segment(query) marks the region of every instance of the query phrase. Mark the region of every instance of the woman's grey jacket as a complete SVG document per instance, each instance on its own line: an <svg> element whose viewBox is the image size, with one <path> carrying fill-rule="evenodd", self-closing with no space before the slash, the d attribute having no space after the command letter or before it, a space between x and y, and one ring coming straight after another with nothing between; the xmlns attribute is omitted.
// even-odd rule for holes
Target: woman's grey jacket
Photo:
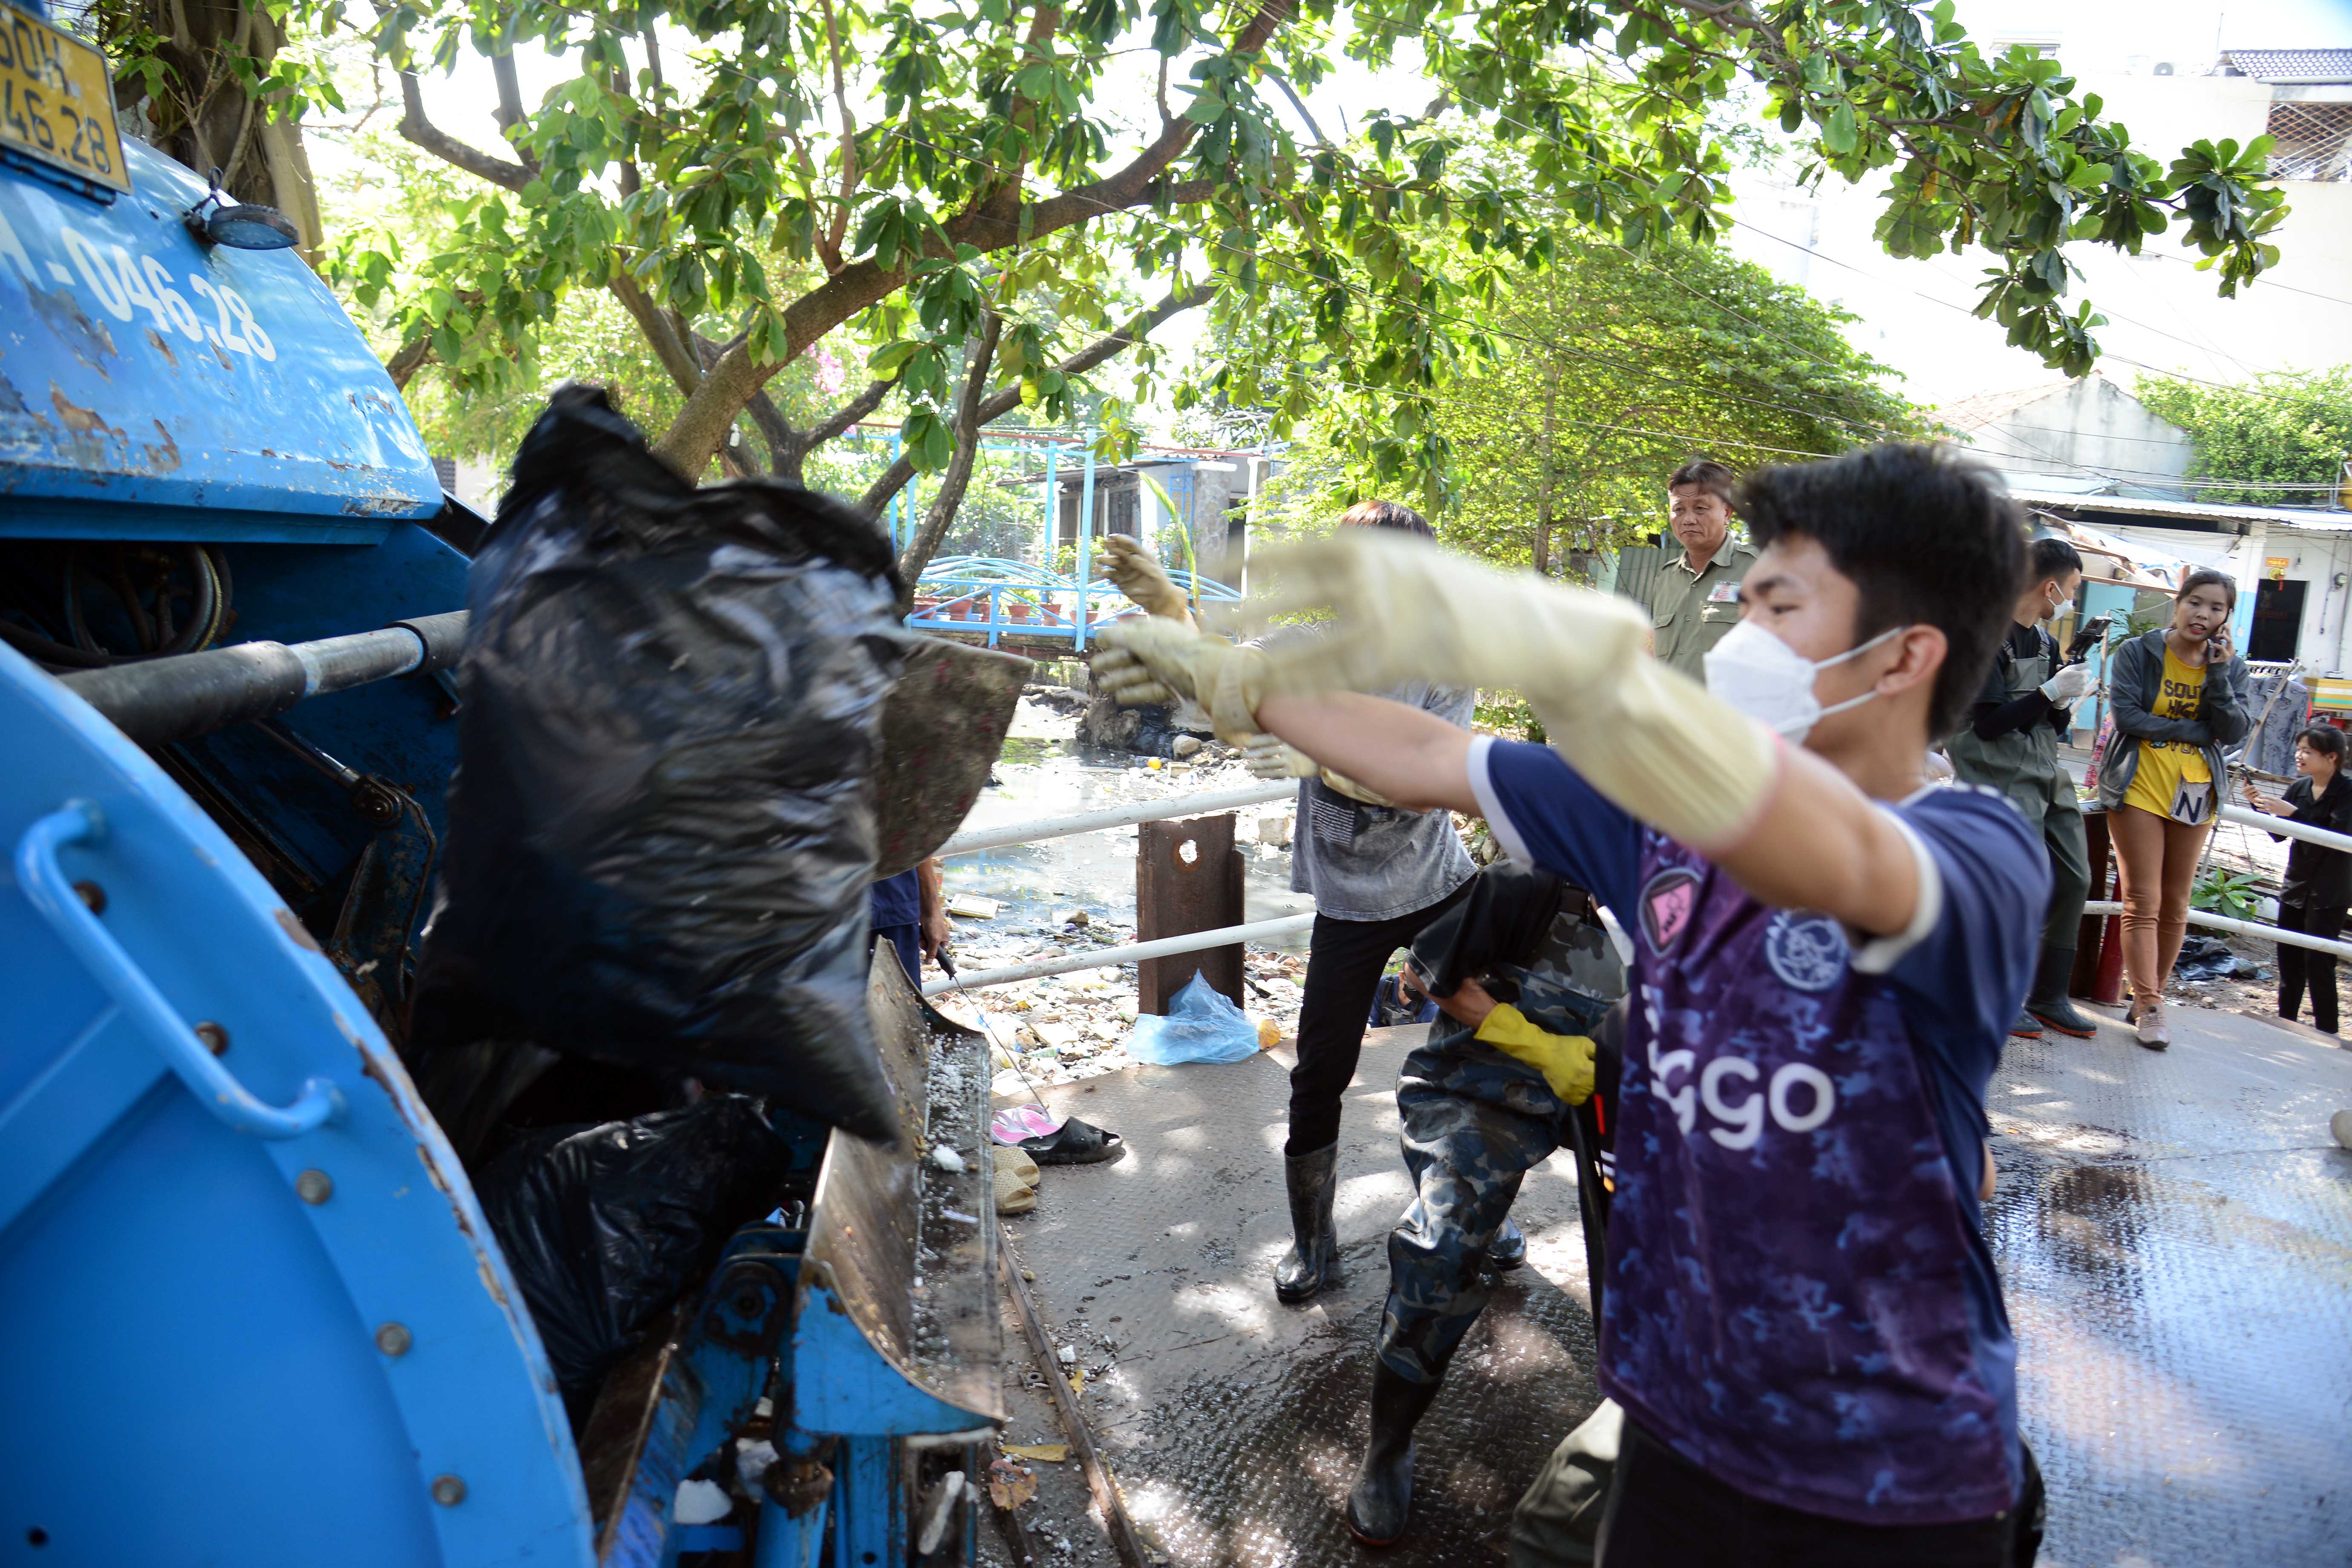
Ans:
<svg viewBox="0 0 2352 1568"><path fill-rule="evenodd" d="M2137 770L2142 740L2181 742L2199 745L2218 795L2227 784L2223 748L2244 740L2252 726L2251 693L2246 662L2233 654L2220 679L2210 664L2197 718L2189 721L2156 718L2151 710L2161 691L2166 650L2163 631L2157 628L2121 644L2109 659L2106 685L2114 727L2099 766L2098 798L2105 810L2120 809Z"/></svg>

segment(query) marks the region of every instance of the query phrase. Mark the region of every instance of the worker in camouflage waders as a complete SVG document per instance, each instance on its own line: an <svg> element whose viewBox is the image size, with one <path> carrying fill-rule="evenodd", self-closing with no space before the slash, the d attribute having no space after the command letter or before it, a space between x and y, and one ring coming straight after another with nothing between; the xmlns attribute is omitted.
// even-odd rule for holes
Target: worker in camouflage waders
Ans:
<svg viewBox="0 0 2352 1568"><path fill-rule="evenodd" d="M2074 1007L2068 994L2089 875L2085 830L2074 780L2060 760L2057 749L2070 724L2069 710L2090 687L2091 674L2084 664L2063 665L2060 647L2047 626L2069 611L2084 574L2080 554L2064 540L2044 537L2030 547L2030 578L1966 726L1945 745L1960 780L2004 794L2040 831L2053 868L2053 888L2034 983L2011 1034L2036 1038L2045 1026L2078 1038L2095 1035L2095 1023Z"/></svg>
<svg viewBox="0 0 2352 1568"><path fill-rule="evenodd" d="M1391 1280L1373 1370L1370 1446L1347 1501L1346 1522L1360 1540L1383 1545L1402 1535L1412 1497L1413 1429L1433 1401L1454 1351L1490 1298L1487 1250L1504 1224L1527 1172L1573 1138L1566 1123L1594 1089L1594 1030L1625 984L1623 966L1585 895L1548 874L1504 864L1483 870L1463 900L1413 940L1413 974L1447 1015L1405 1062L1398 1088L1402 1151L1415 1194L1388 1239Z"/></svg>

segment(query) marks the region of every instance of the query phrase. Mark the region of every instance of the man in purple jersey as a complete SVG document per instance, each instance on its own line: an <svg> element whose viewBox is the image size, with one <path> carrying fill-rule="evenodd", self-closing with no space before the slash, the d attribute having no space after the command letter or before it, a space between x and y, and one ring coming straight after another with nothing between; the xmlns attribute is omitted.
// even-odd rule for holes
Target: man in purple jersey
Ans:
<svg viewBox="0 0 2352 1568"><path fill-rule="evenodd" d="M2016 1433L2014 1347L1979 1212L1987 1083L2032 976L2049 867L2016 809L1989 792L1925 787L1927 745L1956 723L1981 681L2025 566L2020 519L1988 475L1928 447L1890 447L1753 476L1739 506L1760 553L1742 589L1744 621L1707 656L1706 690L1646 655L1638 611L1603 596L1381 541L1331 540L1294 548L1270 612L1323 607L1334 629L1298 652L1252 652L1184 635L1125 638L1094 668L1113 690L1199 692L1222 728L1262 729L1395 801L1483 813L1513 855L1591 889L1636 937L1601 1333L1601 1384L1626 1414L1600 1552L1610 1566L2011 1564L2039 1496ZM1359 691L1409 679L1520 689L1547 727L1549 748L1475 737Z"/></svg>

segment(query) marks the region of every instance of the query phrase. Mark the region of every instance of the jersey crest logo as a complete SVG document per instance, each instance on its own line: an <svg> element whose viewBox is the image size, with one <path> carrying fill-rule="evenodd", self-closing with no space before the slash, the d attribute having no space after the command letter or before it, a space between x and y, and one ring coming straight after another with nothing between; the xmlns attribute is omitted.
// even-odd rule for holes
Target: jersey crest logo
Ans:
<svg viewBox="0 0 2352 1568"><path fill-rule="evenodd" d="M1672 949L1696 915L1699 900L1698 875L1685 868L1675 867L1659 870L1645 886L1640 899L1640 921L1652 950L1662 954Z"/></svg>
<svg viewBox="0 0 2352 1568"><path fill-rule="evenodd" d="M1781 910L1772 918L1764 939L1765 957L1776 976L1791 989L1816 994L1828 989L1842 978L1847 968L1849 947L1840 924L1832 917Z"/></svg>

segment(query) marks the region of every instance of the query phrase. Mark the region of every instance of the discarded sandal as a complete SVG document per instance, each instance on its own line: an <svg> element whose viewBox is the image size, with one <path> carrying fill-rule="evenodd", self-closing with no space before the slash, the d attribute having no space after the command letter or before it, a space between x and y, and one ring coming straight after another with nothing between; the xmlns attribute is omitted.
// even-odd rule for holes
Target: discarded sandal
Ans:
<svg viewBox="0 0 2352 1568"><path fill-rule="evenodd" d="M1097 1163L1114 1158L1124 1145L1119 1135L1076 1118L1069 1118L1051 1135L1024 1139L1018 1146L1042 1165Z"/></svg>
<svg viewBox="0 0 2352 1568"><path fill-rule="evenodd" d="M1000 1146L993 1150L993 1189L996 1212L1001 1215L1017 1215L1034 1210L1037 1201L1036 1186L1041 1175L1038 1166L1022 1150Z"/></svg>

